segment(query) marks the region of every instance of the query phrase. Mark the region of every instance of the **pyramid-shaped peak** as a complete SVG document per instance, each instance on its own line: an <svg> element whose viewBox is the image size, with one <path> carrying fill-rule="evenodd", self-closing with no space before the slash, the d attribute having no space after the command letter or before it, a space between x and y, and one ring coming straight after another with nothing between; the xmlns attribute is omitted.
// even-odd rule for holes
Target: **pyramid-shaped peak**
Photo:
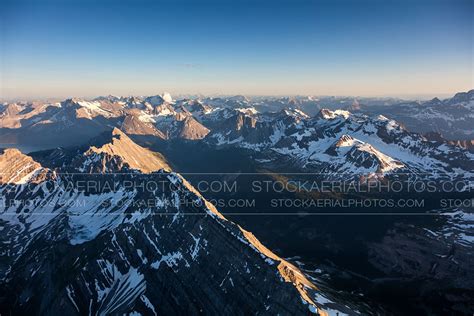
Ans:
<svg viewBox="0 0 474 316"><path fill-rule="evenodd" d="M139 170L144 173L148 173L162 169L171 170L164 157L160 154L152 151L137 144L118 128L114 128L112 131L107 133L100 141L100 145L92 146L86 151L85 156L98 155L106 159L100 162L103 172L107 172L107 163L111 161L113 166L121 166L125 164L131 169ZM112 136L109 139L108 135Z"/></svg>

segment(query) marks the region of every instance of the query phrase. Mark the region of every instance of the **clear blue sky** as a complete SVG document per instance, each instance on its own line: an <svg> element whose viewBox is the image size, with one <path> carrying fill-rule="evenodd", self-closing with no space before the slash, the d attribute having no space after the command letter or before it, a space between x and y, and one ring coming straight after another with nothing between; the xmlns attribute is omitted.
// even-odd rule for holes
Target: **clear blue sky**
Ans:
<svg viewBox="0 0 474 316"><path fill-rule="evenodd" d="M89 96L109 94L130 95L156 94L166 90L172 93L242 94L393 95L440 95L473 88L473 1L446 0L400 1L280 1L276 0L166 1L161 2L135 1L58 1L0 1L1 39L1 97L40 97Z"/></svg>

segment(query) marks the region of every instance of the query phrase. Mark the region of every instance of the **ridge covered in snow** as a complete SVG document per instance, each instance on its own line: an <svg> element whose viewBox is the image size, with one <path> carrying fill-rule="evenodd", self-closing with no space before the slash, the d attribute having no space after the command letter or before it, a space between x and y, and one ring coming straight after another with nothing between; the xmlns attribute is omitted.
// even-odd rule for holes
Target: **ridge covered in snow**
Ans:
<svg viewBox="0 0 474 316"><path fill-rule="evenodd" d="M0 119L10 127L0 132L0 142L8 143L35 144L43 143L67 146L81 143L90 138L116 127L133 136L148 137L147 141L183 139L189 141L203 141L214 148L237 147L257 152L263 160L281 164L290 159L296 167L319 172L364 174L373 173L386 174L393 173L442 174L465 174L466 178L472 176L472 153L467 141L447 141L440 134L435 139L412 132L401 123L391 118L391 109L397 109L397 104L382 113L366 113L362 102L357 102L358 106L351 110L322 108L312 116L305 113L302 107L308 102L315 102L315 98L286 98L272 99L258 98L250 99L242 96L213 98L174 100L167 92L159 95L144 97L102 97L89 101L78 99L69 99L53 106L43 105L28 112L28 106L17 104L6 107ZM449 100L434 100L409 107L426 109L420 113L428 113L432 110L440 111L448 106L456 113L471 109L473 92L458 94ZM345 134L355 139L353 145L342 148L333 145ZM287 104L277 111L265 111L266 107Z"/></svg>

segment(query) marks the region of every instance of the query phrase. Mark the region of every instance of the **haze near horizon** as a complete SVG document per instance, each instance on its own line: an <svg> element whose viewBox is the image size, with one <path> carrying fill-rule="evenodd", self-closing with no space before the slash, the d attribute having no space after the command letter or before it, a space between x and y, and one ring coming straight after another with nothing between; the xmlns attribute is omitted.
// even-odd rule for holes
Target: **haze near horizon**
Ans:
<svg viewBox="0 0 474 316"><path fill-rule="evenodd" d="M172 94L312 95L320 95L445 97L473 88L473 5L472 1L398 1L394 2L362 1L262 1L253 2L208 1L197 4L189 1L150 3L93 1L8 1L2 5L1 75L0 94L1 99L85 96L89 97L107 94L126 95L150 95L168 91Z"/></svg>

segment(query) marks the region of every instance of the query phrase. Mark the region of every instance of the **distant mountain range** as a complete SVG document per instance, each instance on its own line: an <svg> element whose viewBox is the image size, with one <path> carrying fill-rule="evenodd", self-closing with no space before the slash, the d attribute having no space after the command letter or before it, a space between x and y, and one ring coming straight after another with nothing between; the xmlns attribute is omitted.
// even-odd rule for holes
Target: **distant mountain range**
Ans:
<svg viewBox="0 0 474 316"><path fill-rule="evenodd" d="M197 141L202 140L213 147L234 146L258 152L261 160L276 164L291 160L292 166L315 172L364 173L387 174L400 173L463 174L471 176L473 157L468 151L472 149L472 141L447 141L441 134L453 135L462 131L467 138L472 133L474 94L474 90L465 93L458 93L453 98L443 101L435 99L424 103L407 103L378 106L365 106L358 102L352 103L349 110L319 109L313 117L302 110L312 103L313 109L319 108L319 102L312 98L261 100L251 101L244 97L173 100L169 94L146 97L100 97L90 101L71 99L55 104L32 103L4 104L1 115L0 143L45 148L80 145L106 131L118 128L132 137L155 140L167 140L180 139ZM279 111L261 112L265 107L277 107ZM427 132L425 136L415 132Z"/></svg>
<svg viewBox="0 0 474 316"><path fill-rule="evenodd" d="M340 109L355 113L361 112L371 116L382 115L399 122L412 132L425 133L438 133L437 138L441 140L447 139L465 147L471 147L474 139L472 129L474 118L472 112L474 101L474 90L456 94L452 99L440 100L436 99L426 102L404 102L397 99L314 97L282 98L256 98L250 99L243 97L188 99L175 100L168 94L145 97L121 97L111 96L99 97L93 100L70 99L56 103L34 102L3 103L0 107L0 144L33 144L39 147L78 145L86 140L114 127L118 127L132 135L151 135L166 139L178 138L195 140L203 138L216 127L218 122L227 119L238 111L245 114L268 113L277 113L287 109L294 111L298 110L312 117L318 114L321 109L335 110Z"/></svg>
<svg viewBox="0 0 474 316"><path fill-rule="evenodd" d="M443 100L437 98L424 102L403 102L386 107L375 106L362 108L362 111L370 114L377 113L381 113L404 124L407 129L414 132L423 133L438 132L441 136L450 140L461 140L469 142L471 148L472 147L474 136L474 106L474 90L457 93L454 97Z"/></svg>
<svg viewBox="0 0 474 316"><path fill-rule="evenodd" d="M419 134L409 132L400 124L383 116L371 117L361 114L355 114L342 110L334 111L323 109L317 116L310 118L297 111L293 112L284 111L278 115L240 113L228 119L220 129L216 128L204 141L216 146L236 146L254 151L265 166L280 170L302 170L313 172L325 173L327 178L330 174L364 175L376 175L415 174L420 177L423 173L427 178L452 177L472 177L474 168L474 155L468 151L441 140L433 141Z"/></svg>
<svg viewBox="0 0 474 316"><path fill-rule="evenodd" d="M317 180L347 180L359 182L369 179L384 182L394 179L432 180L437 184L461 179L465 185L456 189L468 195L474 183L474 154L472 150L474 89L449 99L424 102L407 102L395 99L312 97L284 98L247 98L243 96L174 100L169 94L141 97L104 96L91 100L73 98L56 103L13 103L0 105L0 147L9 147L0 151L0 244L0 313L85 314L208 314L235 313L291 315L313 313L324 315L383 314L385 309L373 303L373 289L388 287L390 292L422 278L429 281L416 287L416 299L410 302L410 310L467 312L473 306L467 296L472 292L472 269L468 263L472 260L472 213L463 208L427 209L442 215L427 226L402 222L395 217L375 223L394 224L376 240L362 240L357 230L345 245L334 240L353 234L353 228L341 228L339 222L325 228L328 220L314 221L315 227L278 222L277 216L266 220L253 219L247 223L258 236L265 230L270 230L268 240L289 243L307 233L310 243L328 242L317 249L329 249L330 257L359 242L364 245L353 252L364 253L363 261L354 264L356 273L351 274L331 262L324 261L326 271L333 271L331 278L343 282L357 278L359 284L368 283L370 299L366 300L329 285L311 271L302 269L303 263L284 258L266 247L251 233L237 224L202 196L174 167L198 173L208 170L215 172L213 165L226 165L213 179L238 178L245 173L288 181L308 176ZM356 274L358 265L373 267L385 274L381 280ZM141 186L128 184L150 181L163 184L152 190L140 190ZM378 229L358 218L362 230ZM82 187L91 179L98 187ZM442 308L430 307L436 301L442 302ZM342 231L341 236L331 236L332 230ZM282 226L264 226L267 222ZM154 201L151 206L142 201Z"/></svg>

